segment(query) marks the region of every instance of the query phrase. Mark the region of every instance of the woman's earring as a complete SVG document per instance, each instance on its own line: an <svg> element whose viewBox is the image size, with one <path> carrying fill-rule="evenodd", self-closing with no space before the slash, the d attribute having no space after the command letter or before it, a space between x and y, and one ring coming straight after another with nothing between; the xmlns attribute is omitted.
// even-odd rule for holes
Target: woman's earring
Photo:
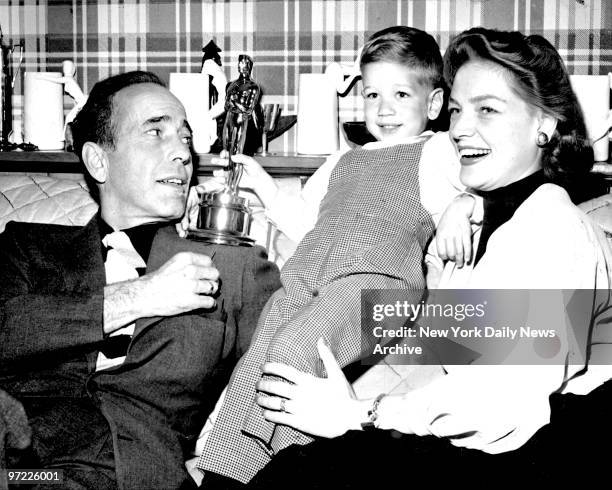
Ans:
<svg viewBox="0 0 612 490"><path fill-rule="evenodd" d="M536 142L537 146L542 148L546 146L549 142L549 138L547 134L543 132L538 132Z"/></svg>

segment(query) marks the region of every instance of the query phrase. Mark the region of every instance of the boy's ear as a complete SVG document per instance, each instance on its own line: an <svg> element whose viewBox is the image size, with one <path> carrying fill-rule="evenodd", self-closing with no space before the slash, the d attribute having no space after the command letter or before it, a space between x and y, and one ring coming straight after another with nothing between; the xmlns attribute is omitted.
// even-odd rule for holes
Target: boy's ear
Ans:
<svg viewBox="0 0 612 490"><path fill-rule="evenodd" d="M107 180L109 163L108 156L105 150L97 144L92 142L87 142L83 145L82 152L82 159L87 170L93 179L98 183L102 184Z"/></svg>
<svg viewBox="0 0 612 490"><path fill-rule="evenodd" d="M444 90L441 88L436 88L429 93L428 100L428 119L433 121L438 117L442 109L444 101Z"/></svg>

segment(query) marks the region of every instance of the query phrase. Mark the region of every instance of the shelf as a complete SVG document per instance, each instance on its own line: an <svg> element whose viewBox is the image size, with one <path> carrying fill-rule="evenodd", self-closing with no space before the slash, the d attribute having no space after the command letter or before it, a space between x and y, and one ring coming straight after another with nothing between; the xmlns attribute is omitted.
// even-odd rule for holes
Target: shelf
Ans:
<svg viewBox="0 0 612 490"><path fill-rule="evenodd" d="M52 151L36 151L30 152L16 151L0 152L0 172L55 173L82 173L77 157L73 153ZM266 156L256 155L254 157L268 173L276 177L283 176L311 176L325 160L325 156L304 155L275 153L270 153ZM197 175L211 175L213 170L219 167L210 165L210 160L217 155L211 154L198 154ZM596 162L593 168L593 172L601 175L608 181L612 181L612 163L606 162Z"/></svg>
<svg viewBox="0 0 612 490"><path fill-rule="evenodd" d="M82 173L78 159L74 153L50 151L35 151L31 152L19 151L11 151L9 152L0 152L0 172L58 173ZM325 160L325 156L315 156L291 154L270 153L266 156L256 155L254 157L268 173L274 176L311 176ZM210 159L217 155L211 154L198 154L197 175L209 175L218 167L210 165Z"/></svg>

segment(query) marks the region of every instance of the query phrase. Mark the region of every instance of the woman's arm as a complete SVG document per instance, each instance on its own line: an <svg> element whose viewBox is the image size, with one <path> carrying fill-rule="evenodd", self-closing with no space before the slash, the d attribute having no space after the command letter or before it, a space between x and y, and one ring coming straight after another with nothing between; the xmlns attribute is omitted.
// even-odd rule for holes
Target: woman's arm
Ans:
<svg viewBox="0 0 612 490"><path fill-rule="evenodd" d="M405 433L446 437L455 445L496 453L516 449L526 442L549 418L548 394L553 390L549 385L558 383L558 366L463 366L452 374L441 378L424 387L402 395L389 395L372 399L357 399L329 348L320 339L317 346L327 373L327 378L319 378L282 364L268 363L263 366L263 373L281 378L286 381L261 380L256 387L260 393L256 401L264 410L264 417L271 422L287 425L312 435L331 438L339 436L350 430L359 430L371 420L378 429L393 429Z"/></svg>

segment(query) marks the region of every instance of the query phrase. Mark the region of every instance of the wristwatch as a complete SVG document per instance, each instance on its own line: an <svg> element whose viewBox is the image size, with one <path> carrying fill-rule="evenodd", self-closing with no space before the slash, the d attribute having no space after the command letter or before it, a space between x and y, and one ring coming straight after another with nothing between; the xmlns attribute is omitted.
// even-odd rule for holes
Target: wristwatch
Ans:
<svg viewBox="0 0 612 490"><path fill-rule="evenodd" d="M374 400L371 408L367 411L368 420L361 423L361 428L364 430L372 430L376 429L376 422L378 418L378 407L381 401L386 395L385 393L380 393Z"/></svg>

